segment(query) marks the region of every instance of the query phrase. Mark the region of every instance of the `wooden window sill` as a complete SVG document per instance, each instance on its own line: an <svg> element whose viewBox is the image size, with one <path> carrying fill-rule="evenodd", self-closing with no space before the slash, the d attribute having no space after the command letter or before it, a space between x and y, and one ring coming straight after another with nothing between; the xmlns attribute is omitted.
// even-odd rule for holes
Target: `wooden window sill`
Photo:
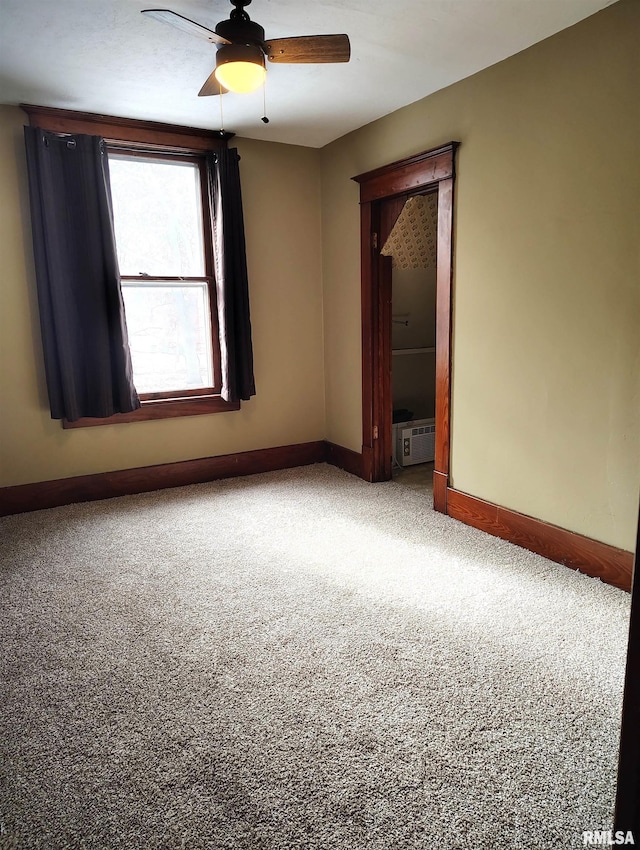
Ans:
<svg viewBox="0 0 640 850"><path fill-rule="evenodd" d="M188 416L218 413L240 409L240 402L227 402L219 396L189 397L173 399L147 400L141 401L141 408L130 413L118 414L103 418L85 417L74 421L62 420L63 429L67 429L120 424Z"/></svg>

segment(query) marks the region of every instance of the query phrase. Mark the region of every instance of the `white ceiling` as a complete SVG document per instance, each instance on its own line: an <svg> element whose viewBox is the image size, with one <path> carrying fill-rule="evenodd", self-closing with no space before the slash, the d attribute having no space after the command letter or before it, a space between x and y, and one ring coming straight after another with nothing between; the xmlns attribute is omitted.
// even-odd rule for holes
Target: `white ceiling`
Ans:
<svg viewBox="0 0 640 850"><path fill-rule="evenodd" d="M268 65L266 96L269 125L262 124L263 92L223 96L224 128L245 137L319 147L359 127L514 54L611 4L614 0L306 0L254 0L247 12L266 29L266 38L345 32L351 39L352 59L345 65ZM215 47L206 41L139 14L143 8L169 8L212 29L233 9L227 0L0 0L0 102L13 104L22 102L214 129L221 128L219 97L197 98L197 93L215 65Z"/></svg>

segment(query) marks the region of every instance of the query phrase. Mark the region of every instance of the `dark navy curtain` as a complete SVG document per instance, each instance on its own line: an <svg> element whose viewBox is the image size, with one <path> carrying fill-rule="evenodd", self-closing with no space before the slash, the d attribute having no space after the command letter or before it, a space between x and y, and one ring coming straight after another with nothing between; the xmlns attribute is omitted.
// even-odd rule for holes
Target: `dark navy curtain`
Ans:
<svg viewBox="0 0 640 850"><path fill-rule="evenodd" d="M52 418L73 421L83 417L107 417L116 413L131 412L141 406L134 386L115 244L107 152L102 138L85 135L64 136L25 126L25 135L38 298L48 392Z"/></svg>
<svg viewBox="0 0 640 850"><path fill-rule="evenodd" d="M222 397L229 401L248 400L255 392L245 239L239 169L239 157L236 149L224 149L208 155L209 168L218 314L220 337L222 376Z"/></svg>

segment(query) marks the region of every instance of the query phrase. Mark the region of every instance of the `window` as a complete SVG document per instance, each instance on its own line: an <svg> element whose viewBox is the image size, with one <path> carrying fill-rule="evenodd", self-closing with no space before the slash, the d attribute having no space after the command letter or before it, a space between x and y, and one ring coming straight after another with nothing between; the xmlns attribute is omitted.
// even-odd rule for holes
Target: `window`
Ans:
<svg viewBox="0 0 640 850"><path fill-rule="evenodd" d="M251 335L237 153L228 151L227 142L232 134L44 107L23 105L31 126L59 134L86 134L104 139L108 150L118 256L135 382L141 401L141 409L100 419L87 417L62 423L65 428L82 427L238 410L241 400L254 395ZM229 246L215 225L210 207L210 183L215 193L230 191L223 231L230 233ZM214 276L214 232L223 272L217 282ZM212 164L212 153L224 159L220 168Z"/></svg>
<svg viewBox="0 0 640 850"><path fill-rule="evenodd" d="M206 164L203 157L136 154L109 148L109 161L116 241L135 384L142 400L190 397L220 393L220 360L210 237L203 223L210 220L207 187Z"/></svg>

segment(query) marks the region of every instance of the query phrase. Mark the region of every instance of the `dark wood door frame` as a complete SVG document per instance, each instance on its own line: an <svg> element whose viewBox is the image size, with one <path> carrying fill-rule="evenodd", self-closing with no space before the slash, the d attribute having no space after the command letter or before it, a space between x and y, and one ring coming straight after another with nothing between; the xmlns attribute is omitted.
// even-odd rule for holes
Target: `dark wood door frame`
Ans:
<svg viewBox="0 0 640 850"><path fill-rule="evenodd" d="M449 481L450 435L453 216L454 163L457 141L354 177L360 185L361 231L363 444L363 476L370 481L388 480L391 476L391 412L391 322L390 259L379 255L394 217L406 198L431 191L438 192L437 279L436 290L436 398L435 403L436 437L434 472L434 509L447 512L447 488Z"/></svg>

